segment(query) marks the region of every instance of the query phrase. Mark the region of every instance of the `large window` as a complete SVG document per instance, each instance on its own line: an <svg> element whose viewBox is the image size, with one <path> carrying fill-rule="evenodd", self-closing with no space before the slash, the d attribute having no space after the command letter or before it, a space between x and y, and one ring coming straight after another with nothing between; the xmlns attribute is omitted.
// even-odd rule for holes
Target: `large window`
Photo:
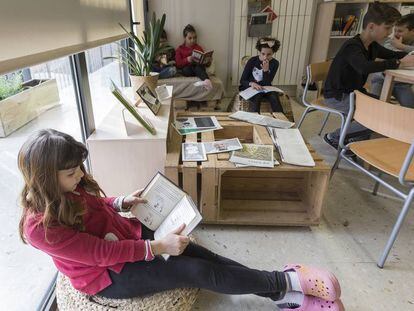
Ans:
<svg viewBox="0 0 414 311"><path fill-rule="evenodd" d="M86 51L87 66L89 75L88 75L90 87L94 114L95 126L99 126L103 119L110 111L114 104L117 104L115 98L110 91L110 81L112 80L119 86L125 86L127 76L125 76L126 70L125 65L121 65L118 61L107 57L117 57L121 51L120 45L125 44L125 40L120 41L94 48Z"/></svg>

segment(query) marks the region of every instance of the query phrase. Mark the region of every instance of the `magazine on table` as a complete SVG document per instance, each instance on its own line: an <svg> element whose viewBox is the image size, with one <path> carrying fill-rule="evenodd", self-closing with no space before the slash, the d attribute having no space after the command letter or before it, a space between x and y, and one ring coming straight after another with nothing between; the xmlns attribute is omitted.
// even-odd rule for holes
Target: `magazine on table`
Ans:
<svg viewBox="0 0 414 311"><path fill-rule="evenodd" d="M192 52L192 61L195 63L202 65L208 65L210 62L211 64L213 53L215 51L210 50L212 51L203 52L195 49Z"/></svg>
<svg viewBox="0 0 414 311"><path fill-rule="evenodd" d="M237 151L233 151L233 152L229 160L230 162L244 165L261 167L272 168L274 167L273 145L245 144L242 144L242 149Z"/></svg>
<svg viewBox="0 0 414 311"><path fill-rule="evenodd" d="M206 151L204 146L203 143L195 143L191 142L189 143L182 143L182 161L205 161L207 160Z"/></svg>
<svg viewBox="0 0 414 311"><path fill-rule="evenodd" d="M257 90L252 87L250 87L240 92L239 91L239 95L244 99L247 100L256 95L260 93L266 93L273 92L284 93L284 91L274 86L263 86L263 89L261 90Z"/></svg>
<svg viewBox="0 0 414 311"><path fill-rule="evenodd" d="M156 130L150 121L140 114L134 107L132 103L123 95L121 91L115 84L111 79L111 91L113 94L121 103L135 118L145 129L153 135L156 135Z"/></svg>
<svg viewBox="0 0 414 311"><path fill-rule="evenodd" d="M304 141L299 129L282 129L268 128L268 130L275 146L278 149L282 162L293 165L310 167L314 167L315 163Z"/></svg>
<svg viewBox="0 0 414 311"><path fill-rule="evenodd" d="M228 116L231 118L243 121L268 127L286 128L290 128L295 125L294 124L294 123L289 121L281 120L271 117L249 112L242 111L238 111Z"/></svg>
<svg viewBox="0 0 414 311"><path fill-rule="evenodd" d="M218 141L208 142L203 143L205 148L206 154L210 154L228 152L242 149L242 146L238 138L234 138L230 139L222 140Z"/></svg>
<svg viewBox="0 0 414 311"><path fill-rule="evenodd" d="M220 125L215 116L203 116L201 117L179 117L175 119L174 125L175 129L179 132L180 135L210 131L220 129L222 129L221 125Z"/></svg>
<svg viewBox="0 0 414 311"><path fill-rule="evenodd" d="M142 100L148 107L152 112L155 116L158 113L161 106L161 102L158 98L145 82L138 88L136 92L140 97Z"/></svg>
<svg viewBox="0 0 414 311"><path fill-rule="evenodd" d="M135 216L148 228L154 231L154 239L159 240L163 238L185 222L186 226L181 234L186 236L192 232L201 221L202 217L191 197L163 175L161 173L157 173L143 191L141 197L148 202L137 204L131 208L131 212ZM166 259L170 256L165 254L163 255Z"/></svg>

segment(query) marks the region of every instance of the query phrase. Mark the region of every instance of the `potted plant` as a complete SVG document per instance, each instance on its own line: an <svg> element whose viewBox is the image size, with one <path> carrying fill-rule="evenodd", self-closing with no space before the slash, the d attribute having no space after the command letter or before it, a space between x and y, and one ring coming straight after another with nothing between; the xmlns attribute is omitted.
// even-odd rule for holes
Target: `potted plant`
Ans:
<svg viewBox="0 0 414 311"><path fill-rule="evenodd" d="M38 116L43 112L61 103L60 102L56 79L50 79L40 80L34 79L23 83L21 74L17 73L12 75L0 77L0 137L5 137L14 131L23 126Z"/></svg>
<svg viewBox="0 0 414 311"><path fill-rule="evenodd" d="M158 73L152 73L151 68L157 56L167 50L167 47L160 47L160 37L165 24L166 14L163 14L161 19L157 19L155 13L154 13L150 22L148 29L143 32L142 38L138 38L134 33L129 31L122 25L120 25L134 44L134 47L130 47L126 48L120 47L123 52L117 57L106 57L109 58L114 58L128 66L130 70L130 80L135 94L136 91L144 82L155 91L158 79Z"/></svg>

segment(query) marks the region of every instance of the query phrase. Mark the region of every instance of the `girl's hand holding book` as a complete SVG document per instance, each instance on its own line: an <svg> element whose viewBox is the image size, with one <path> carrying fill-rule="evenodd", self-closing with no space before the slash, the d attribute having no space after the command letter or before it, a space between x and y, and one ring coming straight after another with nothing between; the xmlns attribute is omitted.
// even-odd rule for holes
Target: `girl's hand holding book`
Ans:
<svg viewBox="0 0 414 311"><path fill-rule="evenodd" d="M253 89L258 90L263 90L263 87L257 83L253 82L250 82L249 84Z"/></svg>
<svg viewBox="0 0 414 311"><path fill-rule="evenodd" d="M128 211L132 208L131 207L139 203L145 203L148 201L140 197L141 193L142 193L143 189L140 189L125 197L122 202L122 211Z"/></svg>
<svg viewBox="0 0 414 311"><path fill-rule="evenodd" d="M180 235L184 229L186 225L182 223L182 225L173 231L161 240L155 241L151 241L151 248L154 254L154 255L167 254L174 256L177 256L183 253L183 252L189 243L189 237Z"/></svg>

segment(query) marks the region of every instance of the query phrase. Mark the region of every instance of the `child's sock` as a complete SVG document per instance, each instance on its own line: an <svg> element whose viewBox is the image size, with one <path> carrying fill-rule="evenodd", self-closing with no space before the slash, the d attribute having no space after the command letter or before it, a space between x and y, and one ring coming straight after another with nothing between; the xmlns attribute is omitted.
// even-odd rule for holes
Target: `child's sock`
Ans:
<svg viewBox="0 0 414 311"><path fill-rule="evenodd" d="M286 272L285 272L287 276L288 287L288 291L295 291L303 293L303 291L300 285L300 282L298 277L297 272L293 271L288 271Z"/></svg>
<svg viewBox="0 0 414 311"><path fill-rule="evenodd" d="M280 308L290 308L292 309L300 307L302 305L304 298L304 294L300 292L287 292L283 298L283 299L276 301L276 305Z"/></svg>

